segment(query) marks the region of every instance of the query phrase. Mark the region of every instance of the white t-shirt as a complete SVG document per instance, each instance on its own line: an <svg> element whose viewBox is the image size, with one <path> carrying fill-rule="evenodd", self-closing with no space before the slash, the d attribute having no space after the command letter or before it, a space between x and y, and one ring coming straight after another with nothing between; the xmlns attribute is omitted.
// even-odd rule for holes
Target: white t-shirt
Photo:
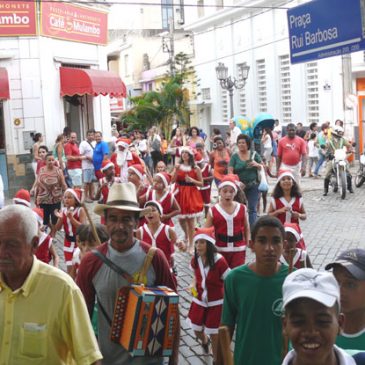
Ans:
<svg viewBox="0 0 365 365"><path fill-rule="evenodd" d="M311 158L318 157L318 149L315 144L315 141L313 140L309 140L308 143L308 157L313 157Z"/></svg>
<svg viewBox="0 0 365 365"><path fill-rule="evenodd" d="M241 133L241 131L239 127L235 126L230 132L231 133L230 138L230 145L233 146L237 144L237 138Z"/></svg>
<svg viewBox="0 0 365 365"><path fill-rule="evenodd" d="M270 135L268 133L265 138L265 143L264 141L263 147L264 149L268 149L272 148L272 140Z"/></svg>
<svg viewBox="0 0 365 365"><path fill-rule="evenodd" d="M95 147L95 141L91 142L91 144L85 140L81 142L79 146L80 155L84 156L91 157L93 156L93 152ZM82 169L94 169L94 167L93 162L87 159L83 160L82 161Z"/></svg>

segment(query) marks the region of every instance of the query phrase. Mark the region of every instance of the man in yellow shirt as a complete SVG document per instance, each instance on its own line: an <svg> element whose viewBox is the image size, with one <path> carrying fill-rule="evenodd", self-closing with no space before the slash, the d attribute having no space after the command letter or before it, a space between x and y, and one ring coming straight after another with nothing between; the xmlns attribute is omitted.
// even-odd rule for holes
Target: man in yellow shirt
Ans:
<svg viewBox="0 0 365 365"><path fill-rule="evenodd" d="M57 269L40 261L33 255L38 245L38 228L36 219L29 208L13 205L0 210L0 365L7 365L14 364L21 365L38 364L67 365L76 364L81 365L100 364L101 355L92 329L83 297L78 287L68 275Z"/></svg>

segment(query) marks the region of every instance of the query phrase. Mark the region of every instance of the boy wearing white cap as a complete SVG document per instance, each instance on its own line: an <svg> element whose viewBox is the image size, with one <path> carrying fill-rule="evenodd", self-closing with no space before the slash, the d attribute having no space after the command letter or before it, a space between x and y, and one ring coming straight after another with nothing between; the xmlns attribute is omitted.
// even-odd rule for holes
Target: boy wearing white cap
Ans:
<svg viewBox="0 0 365 365"><path fill-rule="evenodd" d="M343 323L343 316L340 312L340 290L336 280L332 274L325 272L319 272L313 269L308 268L304 268L293 272L285 279L283 286L283 306L285 311L283 321L283 332L292 343L293 349L284 358L282 365L348 365L363 364L363 354L359 354L359 359L356 360L334 344Z"/></svg>

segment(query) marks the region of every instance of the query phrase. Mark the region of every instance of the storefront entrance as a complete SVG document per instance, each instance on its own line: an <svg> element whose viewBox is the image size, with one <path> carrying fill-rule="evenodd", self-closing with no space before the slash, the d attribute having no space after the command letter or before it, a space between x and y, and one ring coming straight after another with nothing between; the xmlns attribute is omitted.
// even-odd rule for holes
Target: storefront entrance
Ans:
<svg viewBox="0 0 365 365"><path fill-rule="evenodd" d="M356 81L357 86L358 104L358 113L359 119L358 117L359 123L358 127L359 131L359 151L360 155L364 150L365 146L364 147L365 141L365 78L361 78Z"/></svg>

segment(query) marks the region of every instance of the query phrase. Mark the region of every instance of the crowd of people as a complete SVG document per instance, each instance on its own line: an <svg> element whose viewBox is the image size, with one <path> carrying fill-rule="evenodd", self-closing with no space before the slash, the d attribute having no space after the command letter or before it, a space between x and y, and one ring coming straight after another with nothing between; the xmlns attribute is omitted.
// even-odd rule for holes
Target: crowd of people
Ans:
<svg viewBox="0 0 365 365"><path fill-rule="evenodd" d="M168 142L155 126L145 135L140 131L115 133L112 143L105 142L100 131L88 130L84 141L78 142L76 133L66 129L57 138L52 150L43 144L42 134L36 134L33 148L35 181L31 190L20 189L14 197L14 204L0 210L0 350L0 363L29 364L29 359L38 364L113 364L155 365L164 363L162 357L130 357L129 350L111 340L111 327L115 313L116 298L121 288L141 283L149 287L164 286L178 292L179 275L174 257L176 249L190 256L193 281L190 286L191 306L186 318L205 354L212 354L214 364L223 364L230 351L219 346L218 328L225 325L231 340L235 331L234 364L340 365L364 364L365 337L365 249L347 250L325 268L333 273L319 272L313 269L299 223L308 217L300 186L303 175L318 179L321 166L325 161L324 196L328 193L331 156L336 148L345 147L351 152L352 145L343 136L343 127L339 121L331 128L327 122L318 134L314 123L306 133L300 125L288 124L283 131L277 122L273 128L263 128L258 145L240 130L231 119L226 137L216 128L211 138L196 127L185 130L177 126ZM178 364L180 330L175 330L169 364ZM63 258L58 256L53 244L56 232L64 231ZM276 179L267 208L268 185L265 181L267 174ZM254 260L246 264L246 252L248 248L254 253ZM93 208L101 223L94 224L89 212ZM61 258L65 262L67 274L57 269ZM181 225L183 236L176 234L175 224ZM347 188L352 192L351 177L348 173ZM33 194L35 207L30 203Z"/></svg>

